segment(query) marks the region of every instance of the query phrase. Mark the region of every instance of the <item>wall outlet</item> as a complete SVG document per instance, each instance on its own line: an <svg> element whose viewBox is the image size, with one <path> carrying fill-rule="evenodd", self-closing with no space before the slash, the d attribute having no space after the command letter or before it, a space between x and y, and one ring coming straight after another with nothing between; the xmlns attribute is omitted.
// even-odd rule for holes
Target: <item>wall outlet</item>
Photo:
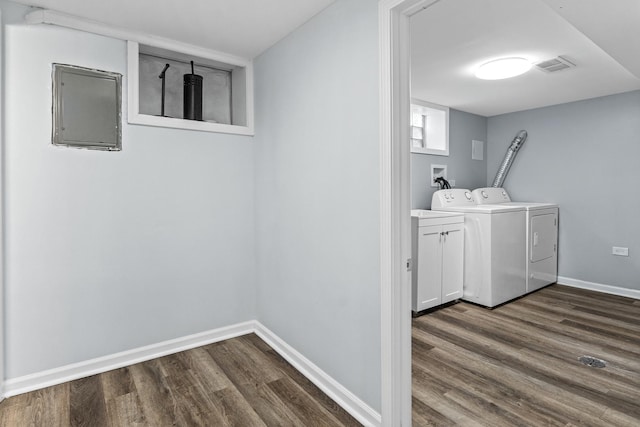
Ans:
<svg viewBox="0 0 640 427"><path fill-rule="evenodd" d="M628 248L624 247L612 247L612 254L615 255L620 256L624 256L628 257L629 256L629 252Z"/></svg>

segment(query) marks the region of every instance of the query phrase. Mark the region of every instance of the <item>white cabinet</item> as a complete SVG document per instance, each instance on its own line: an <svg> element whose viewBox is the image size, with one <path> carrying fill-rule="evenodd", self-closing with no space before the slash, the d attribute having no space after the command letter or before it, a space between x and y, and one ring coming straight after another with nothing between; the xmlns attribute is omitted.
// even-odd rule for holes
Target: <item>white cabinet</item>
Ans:
<svg viewBox="0 0 640 427"><path fill-rule="evenodd" d="M464 219L463 214L422 210L412 210L412 258L413 262L412 279L412 311L417 312L430 308L461 298L463 294Z"/></svg>

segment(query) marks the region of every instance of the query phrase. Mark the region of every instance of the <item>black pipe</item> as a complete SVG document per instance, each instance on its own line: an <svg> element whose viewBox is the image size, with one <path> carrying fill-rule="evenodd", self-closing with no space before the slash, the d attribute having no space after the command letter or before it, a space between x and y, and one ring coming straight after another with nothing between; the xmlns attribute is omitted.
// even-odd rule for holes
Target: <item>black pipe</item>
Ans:
<svg viewBox="0 0 640 427"><path fill-rule="evenodd" d="M184 74L183 114L185 119L202 121L202 101L203 77L194 73L194 62L191 60L191 74Z"/></svg>
<svg viewBox="0 0 640 427"><path fill-rule="evenodd" d="M439 185L440 190L441 189L451 189L451 185L450 184L445 178L441 177L438 177L433 180Z"/></svg>
<svg viewBox="0 0 640 427"><path fill-rule="evenodd" d="M162 79L162 83L161 102L161 116L164 117L165 115L165 74L167 70L170 66L170 64L166 64L159 76L160 79Z"/></svg>

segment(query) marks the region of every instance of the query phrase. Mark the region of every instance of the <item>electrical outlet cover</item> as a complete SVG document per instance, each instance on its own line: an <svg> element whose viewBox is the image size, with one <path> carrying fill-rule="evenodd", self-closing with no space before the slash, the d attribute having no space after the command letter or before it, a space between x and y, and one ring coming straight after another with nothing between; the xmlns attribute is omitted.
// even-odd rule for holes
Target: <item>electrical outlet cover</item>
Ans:
<svg viewBox="0 0 640 427"><path fill-rule="evenodd" d="M612 253L613 255L622 256L629 256L629 252L628 248L624 247L613 247L612 249Z"/></svg>

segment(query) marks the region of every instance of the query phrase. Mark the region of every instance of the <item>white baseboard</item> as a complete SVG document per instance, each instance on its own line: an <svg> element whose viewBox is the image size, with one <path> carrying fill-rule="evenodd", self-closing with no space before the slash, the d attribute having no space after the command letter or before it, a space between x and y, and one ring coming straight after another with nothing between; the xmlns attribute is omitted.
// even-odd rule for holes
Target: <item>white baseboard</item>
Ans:
<svg viewBox="0 0 640 427"><path fill-rule="evenodd" d="M334 379L289 345L258 321L248 321L237 324L126 351L7 380L4 385L4 398L9 397L101 373L220 341L251 333L255 333L332 399L365 426L381 426L381 415L374 410Z"/></svg>
<svg viewBox="0 0 640 427"><path fill-rule="evenodd" d="M249 321L233 325L162 342L142 347L52 369L6 380L4 386L4 397L9 397L104 372L190 349L250 333L255 330L255 322Z"/></svg>
<svg viewBox="0 0 640 427"><path fill-rule="evenodd" d="M640 299L640 290L631 289L590 282L566 277L558 276L557 283L573 287L590 290L636 299Z"/></svg>
<svg viewBox="0 0 640 427"><path fill-rule="evenodd" d="M332 399L362 424L366 426L381 426L381 415L338 382L259 322L256 322L256 328L255 333L294 367Z"/></svg>

